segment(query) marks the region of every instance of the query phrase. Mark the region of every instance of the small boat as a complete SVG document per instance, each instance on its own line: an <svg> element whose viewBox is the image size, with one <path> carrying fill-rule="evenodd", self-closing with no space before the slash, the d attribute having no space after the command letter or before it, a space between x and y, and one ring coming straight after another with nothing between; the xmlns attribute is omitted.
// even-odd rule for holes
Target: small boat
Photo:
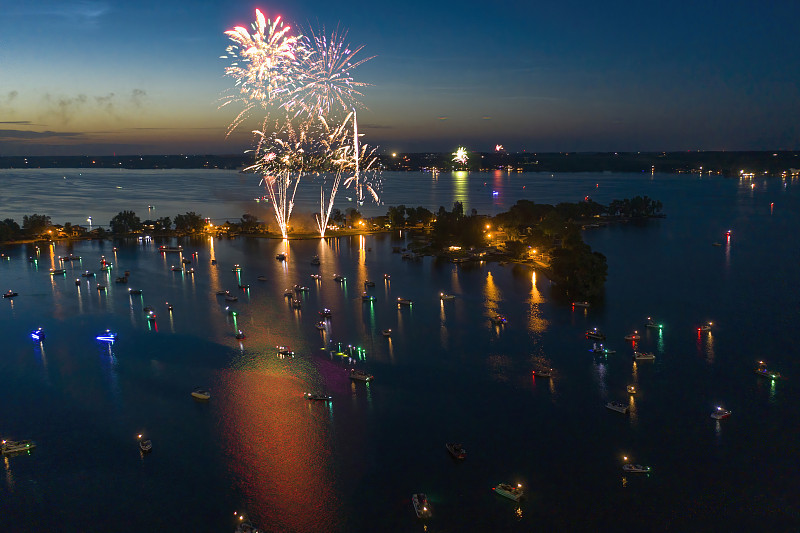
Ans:
<svg viewBox="0 0 800 533"><path fill-rule="evenodd" d="M622 468L625 472L632 473L651 473L651 467L638 464L625 463Z"/></svg>
<svg viewBox="0 0 800 533"><path fill-rule="evenodd" d="M370 280L366 280L364 283L365 287L375 287L375 283L374 282Z"/></svg>
<svg viewBox="0 0 800 533"><path fill-rule="evenodd" d="M163 245L158 248L160 252L182 252L183 250L182 246L175 246L177 247Z"/></svg>
<svg viewBox="0 0 800 533"><path fill-rule="evenodd" d="M81 258L80 256L76 256L72 254L67 255L69 256L63 256L59 257L60 262L61 261L69 261L80 260Z"/></svg>
<svg viewBox="0 0 800 533"><path fill-rule="evenodd" d="M129 289L128 291L130 295L140 295L142 294L142 290L140 289Z"/></svg>
<svg viewBox="0 0 800 533"><path fill-rule="evenodd" d="M283 293L284 297L291 298L294 296L294 292L291 288L287 288Z"/></svg>
<svg viewBox="0 0 800 533"><path fill-rule="evenodd" d="M257 277L258 282L259 281L267 281L267 277L262 275L261 275Z"/></svg>
<svg viewBox="0 0 800 533"><path fill-rule="evenodd" d="M41 327L38 328L30 333L31 338L35 341L41 341L45 339L45 333Z"/></svg>
<svg viewBox="0 0 800 533"><path fill-rule="evenodd" d="M515 501L519 502L524 495L524 491L521 484L518 483L516 486L509 484L501 483L496 486L492 488L494 489L495 493Z"/></svg>
<svg viewBox="0 0 800 533"><path fill-rule="evenodd" d="M217 260L216 259L212 259L211 262L212 265L216 265L217 264Z"/></svg>
<svg viewBox="0 0 800 533"><path fill-rule="evenodd" d="M633 333L625 336L624 339L627 341L638 341L642 338L641 337L638 333L638 331L634 331Z"/></svg>
<svg viewBox="0 0 800 533"><path fill-rule="evenodd" d="M250 522L244 519L244 517L240 516L240 520L234 533L265 533L264 531L256 527Z"/></svg>
<svg viewBox="0 0 800 533"><path fill-rule="evenodd" d="M293 290L298 293L303 292L309 292L310 290L310 288L306 286L301 286L296 284L296 285L293 286Z"/></svg>
<svg viewBox="0 0 800 533"><path fill-rule="evenodd" d="M115 283L126 284L128 283L128 278L126 277L118 277L116 278L115 279Z"/></svg>
<svg viewBox="0 0 800 533"><path fill-rule="evenodd" d="M491 317L490 318L490 319L494 325L499 325L501 326L507 324L507 319L504 315L498 314L495 315Z"/></svg>
<svg viewBox="0 0 800 533"><path fill-rule="evenodd" d="M53 275L64 275L66 272L66 270L64 269L50 269L50 274Z"/></svg>
<svg viewBox="0 0 800 533"><path fill-rule="evenodd" d="M276 255L276 259L279 261L285 261L286 259L286 254L282 253Z"/></svg>
<svg viewBox="0 0 800 533"><path fill-rule="evenodd" d="M722 246L722 243L717 242L713 242L712 245L713 246Z"/></svg>
<svg viewBox="0 0 800 533"><path fill-rule="evenodd" d="M611 410L616 411L620 413L627 414L629 409L627 405L617 401L611 401L606 404L607 408Z"/></svg>
<svg viewBox="0 0 800 533"><path fill-rule="evenodd" d="M8 291L3 294L3 298L12 298L18 296L18 293L15 292L9 289Z"/></svg>
<svg viewBox="0 0 800 533"><path fill-rule="evenodd" d="M604 347L602 343L600 344L594 343L593 348L589 351L597 355L607 355L616 353L616 350L608 349Z"/></svg>
<svg viewBox="0 0 800 533"><path fill-rule="evenodd" d="M367 373L363 371L356 369L351 369L350 374L350 379L356 381L370 382L373 378L373 375Z"/></svg>
<svg viewBox="0 0 800 533"><path fill-rule="evenodd" d="M728 418L731 414L731 412L721 407L722 406L717 406L715 410L710 414L711 418L718 420Z"/></svg>
<svg viewBox="0 0 800 533"><path fill-rule="evenodd" d="M659 329L663 329L663 325L655 323L652 319L651 317L647 317L646 323L645 326L651 328Z"/></svg>
<svg viewBox="0 0 800 533"><path fill-rule="evenodd" d="M443 301L447 300L451 300L455 299L455 296L450 294L442 293L441 292L439 296L441 301L442 299Z"/></svg>
<svg viewBox="0 0 800 533"><path fill-rule="evenodd" d="M224 296L230 294L230 291L226 290L220 290L216 292L216 295L219 295Z"/></svg>
<svg viewBox="0 0 800 533"><path fill-rule="evenodd" d="M236 263L232 269L233 272L240 272L242 269L240 265Z"/></svg>
<svg viewBox="0 0 800 533"><path fill-rule="evenodd" d="M302 303L300 299L292 297L290 300L290 306L294 309L301 309L302 307Z"/></svg>
<svg viewBox="0 0 800 533"><path fill-rule="evenodd" d="M304 397L309 400L319 401L323 401L328 402L333 400L331 396L315 393L305 392Z"/></svg>
<svg viewBox="0 0 800 533"><path fill-rule="evenodd" d="M211 398L211 394L208 390L200 388L196 388L191 392L191 396L195 399L201 401L207 401Z"/></svg>
<svg viewBox="0 0 800 533"><path fill-rule="evenodd" d="M101 284L98 284L96 287L97 290L100 291L104 291L106 290L106 286Z"/></svg>
<svg viewBox="0 0 800 533"><path fill-rule="evenodd" d="M224 298L224 300L230 302L234 302L238 301L238 297L234 295L230 294L226 294Z"/></svg>
<svg viewBox="0 0 800 533"><path fill-rule="evenodd" d="M153 322L156 320L157 316L155 312L154 311L150 311L147 315L147 317L146 317L148 321Z"/></svg>
<svg viewBox="0 0 800 533"><path fill-rule="evenodd" d="M36 447L36 443L31 440L14 441L8 440L3 440L0 444L2 453L2 455L7 455L19 453L28 452Z"/></svg>
<svg viewBox="0 0 800 533"><path fill-rule="evenodd" d="M414 508L416 514L418 518L425 518L429 517L431 513L429 504L427 498L426 494L422 493L417 493L412 495L412 504Z"/></svg>
<svg viewBox="0 0 800 533"><path fill-rule="evenodd" d="M656 358L655 357L654 353L650 352L644 352L634 351L633 358L633 359L638 361L641 360L653 360Z"/></svg>
<svg viewBox="0 0 800 533"><path fill-rule="evenodd" d="M325 330L326 327L325 322L321 321L319 322L317 322L315 326L318 330Z"/></svg>
<svg viewBox="0 0 800 533"><path fill-rule="evenodd" d="M637 390L635 386L633 385L628 385L627 388L627 392L630 394L636 394Z"/></svg>
<svg viewBox="0 0 800 533"><path fill-rule="evenodd" d="M195 269L192 267L191 267L186 270L187 275L188 274L193 274L195 273Z"/></svg>
<svg viewBox="0 0 800 533"><path fill-rule="evenodd" d="M80 279L76 279L75 281L75 285L78 286L81 284Z"/></svg>
<svg viewBox="0 0 800 533"><path fill-rule="evenodd" d="M461 444L455 443L446 443L446 448L452 457L459 460L464 460L466 457L466 451Z"/></svg>
<svg viewBox="0 0 800 533"><path fill-rule="evenodd" d="M186 258L184 258L180 261L184 264L190 264L191 262L192 261Z"/></svg>
<svg viewBox="0 0 800 533"><path fill-rule="evenodd" d="M226 305L225 310L229 316L238 316L239 313L235 310L231 309L228 305L227 307Z"/></svg>
<svg viewBox="0 0 800 533"><path fill-rule="evenodd" d="M586 308L590 307L590 303L586 301L574 301L576 302L572 302L572 307L579 307Z"/></svg>
<svg viewBox="0 0 800 533"><path fill-rule="evenodd" d="M711 322L707 322L709 323L699 326L697 329L698 332L706 332L711 331L711 329L713 324Z"/></svg>
<svg viewBox="0 0 800 533"><path fill-rule="evenodd" d="M183 268L180 266L172 266L171 269L174 272L179 272L183 271Z"/></svg>
<svg viewBox="0 0 800 533"><path fill-rule="evenodd" d="M759 361L757 368L754 370L756 374L774 380L778 379L782 379L780 372L768 370L766 365L763 361Z"/></svg>
<svg viewBox="0 0 800 533"><path fill-rule="evenodd" d="M331 309L325 308L323 310L319 311L319 315L325 318L330 318L332 315Z"/></svg>
<svg viewBox="0 0 800 533"><path fill-rule="evenodd" d="M283 357L292 357L294 356L294 352L289 349L288 347L282 346L277 346L278 354L279 355Z"/></svg>
<svg viewBox="0 0 800 533"><path fill-rule="evenodd" d="M346 278L338 274L336 274L333 276L333 280L337 282L342 283L346 280Z"/></svg>
<svg viewBox="0 0 800 533"><path fill-rule="evenodd" d="M605 340L606 336L595 327L596 328L590 329L592 330L587 330L585 334L587 338L592 339Z"/></svg>
<svg viewBox="0 0 800 533"><path fill-rule="evenodd" d="M143 307L143 311L145 314L149 314L154 312L154 308L151 306L145 306Z"/></svg>
<svg viewBox="0 0 800 533"><path fill-rule="evenodd" d="M125 270L124 273L124 275L126 278L130 276L130 272L129 270Z"/></svg>
<svg viewBox="0 0 800 533"><path fill-rule="evenodd" d="M553 370L554 369L551 368L547 369L533 370L532 373L534 377L549 378L553 377L552 376Z"/></svg>
<svg viewBox="0 0 800 533"><path fill-rule="evenodd" d="M323 277L319 274L311 274L311 277L316 280L321 280L322 278Z"/></svg>
<svg viewBox="0 0 800 533"><path fill-rule="evenodd" d="M397 300L397 304L400 306L411 306L413 302L409 299L398 297Z"/></svg>
<svg viewBox="0 0 800 533"><path fill-rule="evenodd" d="M392 330L390 329L386 329L382 330L382 335L386 337L390 337L392 333Z"/></svg>
<svg viewBox="0 0 800 533"><path fill-rule="evenodd" d="M383 276L385 280L389 280L391 277L391 275L387 273L386 272Z"/></svg>
<svg viewBox="0 0 800 533"><path fill-rule="evenodd" d="M372 302L376 300L376 298L374 296L370 295L365 292L363 292L361 297L362 301L368 302Z"/></svg>
<svg viewBox="0 0 800 533"><path fill-rule="evenodd" d="M113 267L109 264L108 264L101 266L100 270L104 272L108 272L108 271L112 270Z"/></svg>
<svg viewBox="0 0 800 533"><path fill-rule="evenodd" d="M113 344L117 338L118 334L107 329L106 332L100 335L96 336L96 340Z"/></svg>
<svg viewBox="0 0 800 533"><path fill-rule="evenodd" d="M88 271L86 271L81 274L82 277L86 277L86 278L95 276L95 273Z"/></svg>
<svg viewBox="0 0 800 533"><path fill-rule="evenodd" d="M242 340L246 339L246 335L244 334L242 330L238 330L237 335L236 333L235 338L238 340Z"/></svg>
<svg viewBox="0 0 800 533"><path fill-rule="evenodd" d="M138 435L139 443L139 449L143 454L148 453L152 451L152 443L150 439L143 439L142 435Z"/></svg>
<svg viewBox="0 0 800 533"><path fill-rule="evenodd" d="M240 284L239 283L238 288L243 289L245 290L250 288L250 285L248 284Z"/></svg>
<svg viewBox="0 0 800 533"><path fill-rule="evenodd" d="M310 263L312 265L320 265L320 261L319 257L315 255L311 260Z"/></svg>
<svg viewBox="0 0 800 533"><path fill-rule="evenodd" d="M173 305L168 302L165 302L166 305L169 312L170 310L170 313L173 309Z"/></svg>

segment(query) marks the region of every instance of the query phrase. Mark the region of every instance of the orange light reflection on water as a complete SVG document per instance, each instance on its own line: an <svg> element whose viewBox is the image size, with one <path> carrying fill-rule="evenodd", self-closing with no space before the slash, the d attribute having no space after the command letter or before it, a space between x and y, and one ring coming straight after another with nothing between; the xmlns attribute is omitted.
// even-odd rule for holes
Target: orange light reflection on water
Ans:
<svg viewBox="0 0 800 533"><path fill-rule="evenodd" d="M276 369L241 369L231 371L223 378L217 404L223 406L221 433L226 454L230 459L229 470L233 473L239 489L246 499L243 503L256 523L270 523L275 531L323 531L334 522L339 511L329 458L333 450L328 431L330 422L327 404L304 399L301 381Z"/></svg>

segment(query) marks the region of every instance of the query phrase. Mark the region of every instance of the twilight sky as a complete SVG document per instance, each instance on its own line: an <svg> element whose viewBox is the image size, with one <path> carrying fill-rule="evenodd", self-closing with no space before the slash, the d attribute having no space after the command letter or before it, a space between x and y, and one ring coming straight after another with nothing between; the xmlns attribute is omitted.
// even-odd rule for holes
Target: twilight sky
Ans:
<svg viewBox="0 0 800 533"><path fill-rule="evenodd" d="M222 74L227 61L220 58L229 42L223 31L239 25L249 28L258 7L270 18L280 15L294 28L345 28L351 45L364 45L362 56L377 56L355 71L355 79L372 85L363 89L367 109L358 116L365 141L385 151L451 151L459 144L476 151L489 151L499 142L510 151L800 150L800 3L795 0L650 2L562 0L558 2L538 0L499 2L452 1L276 0L269 2L201 0L74 1L33 0L25 2L0 2L0 155L214 154L241 153L251 145L247 127L227 138L224 131L241 107L218 109L219 99L234 82Z"/></svg>

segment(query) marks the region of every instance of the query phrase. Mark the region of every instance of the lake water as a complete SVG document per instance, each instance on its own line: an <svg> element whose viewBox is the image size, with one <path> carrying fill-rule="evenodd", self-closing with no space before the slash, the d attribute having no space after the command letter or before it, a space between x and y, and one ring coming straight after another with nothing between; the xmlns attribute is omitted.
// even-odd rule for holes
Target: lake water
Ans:
<svg viewBox="0 0 800 533"><path fill-rule="evenodd" d="M238 510L267 531L425 531L410 505L411 493L426 492L434 510L426 531L699 531L798 530L800 421L798 342L800 255L795 234L800 224L800 187L777 179L749 181L679 175L587 174L384 174L384 204L449 206L457 199L484 214L504 211L520 197L547 204L590 196L599 202L645 194L662 202L668 218L586 231L585 240L609 259L605 298L585 311L557 300L547 279L523 266L486 263L458 265L434 260L405 261L391 249L407 242L401 233L307 241L181 239L194 274L171 271L182 256L158 251L159 242L86 241L52 247L8 246L0 266L0 290L14 289L20 296L0 301L0 437L37 441L32 454L5 458L0 493L0 531L233 531ZM211 171L25 171L0 171L3 218L43 212L56 222L109 219L124 208L170 216L190 210L216 218L236 218L256 207L257 184L235 173ZM528 496L520 505L491 493L499 482L523 482ZM615 354L596 358L583 332L597 326ZM656 360L632 363L632 346L622 338L635 329L641 333L640 349L655 352ZM292 309L282 292L293 284L308 285L300 310ZM789 378L772 382L752 372L759 359ZM622 473L623 455L653 468L650 475ZM466 461L454 463L443 444L456 441L467 449ZM70 252L83 259L65 265L67 275L51 277L48 271ZM375 375L371 384L350 382L347 371L354 366ZM361 347L350 360L323 349L341 344ZM135 438L142 432L153 441L153 452L142 457ZM209 403L194 402L189 394L198 385L212 391ZM305 390L331 394L330 405L304 400ZM94 340L107 327L120 335L113 347ZM314 209L311 187L299 199L298 213ZM604 408L611 399L629 404L628 417ZM314 327L324 306L333 311L324 333ZM360 300L367 279L375 281L373 304ZM718 404L733 412L719 423L708 416ZM533 369L553 367L553 379L533 378ZM41 325L48 336L40 345L28 333ZM497 328L489 320L497 312L506 316L509 324ZM239 296L234 304L215 294L224 288ZM643 327L648 316L665 325L662 331ZM111 274L99 271L102 256L115 266ZM386 206L364 206L362 212L382 215ZM277 346L288 346L296 356L279 358ZM712 332L697 334L697 325L713 321ZM128 285L113 282L126 269L131 273ZM413 299L412 307L397 308L397 297ZM148 322L143 307L153 306L157 320ZM442 303L440 290L457 296Z"/></svg>

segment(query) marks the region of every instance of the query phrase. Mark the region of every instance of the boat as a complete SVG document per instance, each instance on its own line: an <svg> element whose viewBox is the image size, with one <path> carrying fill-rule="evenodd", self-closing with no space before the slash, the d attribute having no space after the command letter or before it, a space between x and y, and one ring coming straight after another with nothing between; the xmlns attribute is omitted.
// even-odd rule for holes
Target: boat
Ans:
<svg viewBox="0 0 800 533"><path fill-rule="evenodd" d="M145 314L150 314L154 312L154 308L151 306L144 306L143 309L142 309Z"/></svg>
<svg viewBox="0 0 800 533"><path fill-rule="evenodd" d="M76 279L75 281L75 285L78 286L81 284L80 279Z"/></svg>
<svg viewBox="0 0 800 533"><path fill-rule="evenodd" d="M187 258L182 258L181 262L184 264L190 264L191 262L192 261Z"/></svg>
<svg viewBox="0 0 800 533"><path fill-rule="evenodd" d="M279 261L285 261L286 259L286 255L283 253L281 253L276 255L276 259Z"/></svg>
<svg viewBox="0 0 800 533"><path fill-rule="evenodd" d="M650 352L644 352L634 351L633 358L635 360L653 360L656 358L655 357L654 353Z"/></svg>
<svg viewBox="0 0 800 533"><path fill-rule="evenodd" d="M311 274L311 277L316 280L321 280L322 278L323 277L319 274Z"/></svg>
<svg viewBox="0 0 800 533"><path fill-rule="evenodd" d="M50 269L50 274L53 275L64 275L66 272L66 270L64 269Z"/></svg>
<svg viewBox="0 0 800 533"><path fill-rule="evenodd" d="M586 308L590 307L590 303L586 301L574 301L576 302L572 302L572 307L581 307Z"/></svg>
<svg viewBox="0 0 800 533"><path fill-rule="evenodd" d="M392 330L390 329L386 329L382 330L382 335L386 337L390 337L392 333Z"/></svg>
<svg viewBox="0 0 800 533"><path fill-rule="evenodd" d="M332 401L332 397L327 395L316 393L305 392L304 397L309 400L320 401L326 401L324 402Z"/></svg>
<svg viewBox="0 0 800 533"><path fill-rule="evenodd" d="M532 372L533 377L550 378L552 377L553 370L554 369L550 368L546 369L534 370Z"/></svg>
<svg viewBox="0 0 800 533"><path fill-rule="evenodd" d="M98 284L96 287L97 290L100 291L104 291L106 290L106 286L101 284Z"/></svg>
<svg viewBox="0 0 800 533"><path fill-rule="evenodd" d="M169 312L170 310L170 313L173 309L173 305L168 302L165 302L166 305Z"/></svg>
<svg viewBox="0 0 800 533"><path fill-rule="evenodd" d="M226 306L225 309L228 315L233 316L238 316L239 313L236 310L232 309L228 306Z"/></svg>
<svg viewBox="0 0 800 533"><path fill-rule="evenodd" d="M240 272L242 269L240 265L236 263L232 269L233 272Z"/></svg>
<svg viewBox="0 0 800 533"><path fill-rule="evenodd" d="M94 273L89 271L86 271L81 274L82 277L86 277L86 278L90 277L94 277L95 275Z"/></svg>
<svg viewBox="0 0 800 533"><path fill-rule="evenodd" d="M179 272L183 271L183 268L180 266L172 266L171 269L174 272Z"/></svg>
<svg viewBox="0 0 800 533"><path fill-rule="evenodd" d="M69 256L60 256L59 259L61 261L69 261L80 260L81 258L80 256L76 256L72 254L67 255Z"/></svg>
<svg viewBox="0 0 800 533"><path fill-rule="evenodd" d="M238 297L234 295L230 294L226 294L224 298L224 300L230 302L234 302L238 301Z"/></svg>
<svg viewBox="0 0 800 533"><path fill-rule="evenodd" d="M501 483L491 489L495 491L495 493L515 501L519 502L524 495L524 491L521 484L519 483L515 486L505 483Z"/></svg>
<svg viewBox="0 0 800 533"><path fill-rule="evenodd" d="M129 289L128 291L130 295L140 295L142 294L142 290L140 289Z"/></svg>
<svg viewBox="0 0 800 533"><path fill-rule="evenodd" d="M100 335L96 336L96 340L113 344L117 338L118 334L107 329L106 332Z"/></svg>
<svg viewBox="0 0 800 533"><path fill-rule="evenodd" d="M217 264L217 260L216 259L212 259L211 262L212 265L216 265Z"/></svg>
<svg viewBox="0 0 800 533"><path fill-rule="evenodd" d="M455 299L455 296L450 294L442 293L439 294L440 300L451 300Z"/></svg>
<svg viewBox="0 0 800 533"><path fill-rule="evenodd" d="M697 329L698 332L706 332L711 331L712 323L713 322L707 322L709 323L699 326Z"/></svg>
<svg viewBox="0 0 800 533"><path fill-rule="evenodd" d="M130 274L131 274L129 270L125 270L124 273L124 277L126 277L126 278L130 276Z"/></svg>
<svg viewBox="0 0 800 533"><path fill-rule="evenodd" d="M176 247L163 245L158 248L160 252L182 252L183 250L182 246L174 246Z"/></svg>
<svg viewBox="0 0 800 533"><path fill-rule="evenodd" d="M362 301L368 302L372 302L376 300L376 298L374 296L370 295L365 292L363 292L361 297Z"/></svg>
<svg viewBox="0 0 800 533"><path fill-rule="evenodd" d="M399 306L411 306L413 302L409 299L397 297L397 302Z"/></svg>
<svg viewBox="0 0 800 533"><path fill-rule="evenodd" d="M374 282L370 280L366 280L364 283L365 287L375 287L375 283Z"/></svg>
<svg viewBox="0 0 800 533"><path fill-rule="evenodd" d="M235 337L237 340L241 340L246 339L246 335L244 334L242 330L238 330L237 335L236 333Z"/></svg>
<svg viewBox="0 0 800 533"><path fill-rule="evenodd" d="M325 330L326 327L325 322L321 321L319 322L317 322L315 326L318 330Z"/></svg>
<svg viewBox="0 0 800 533"><path fill-rule="evenodd" d="M592 330L587 330L585 334L587 338L592 339L605 340L606 336L595 327L596 328L590 329Z"/></svg>
<svg viewBox="0 0 800 533"><path fill-rule="evenodd" d="M290 288L286 288L283 294L285 296L283 297L292 298L294 295L294 291Z"/></svg>
<svg viewBox="0 0 800 533"><path fill-rule="evenodd" d="M710 414L711 418L718 420L728 418L731 414L731 412L721 407L722 406L717 406L715 410Z"/></svg>
<svg viewBox="0 0 800 533"><path fill-rule="evenodd" d="M385 280L389 280L391 277L391 275L387 273L386 272L383 276Z"/></svg>
<svg viewBox="0 0 800 533"><path fill-rule="evenodd" d="M636 394L637 390L635 386L633 385L628 385L627 388L627 392L630 394Z"/></svg>
<svg viewBox="0 0 800 533"><path fill-rule="evenodd" d="M320 265L320 261L319 256L316 256L316 255L311 259L310 264L313 265Z"/></svg>
<svg viewBox="0 0 800 533"><path fill-rule="evenodd" d="M500 314L497 314L489 318L493 324L498 325L503 325L507 324L507 320L505 316Z"/></svg>
<svg viewBox="0 0 800 533"><path fill-rule="evenodd" d="M239 283L238 288L243 289L245 290L250 288L250 285L248 284L240 284Z"/></svg>
<svg viewBox="0 0 800 533"><path fill-rule="evenodd" d="M350 374L350 379L356 381L361 381L368 382L374 379L372 375L360 370L356 369L351 369Z"/></svg>
<svg viewBox="0 0 800 533"><path fill-rule="evenodd" d="M713 241L712 246L722 246L722 243L718 242L714 242Z"/></svg>
<svg viewBox="0 0 800 533"><path fill-rule="evenodd" d="M297 298L292 297L290 300L290 304L293 309L301 309L302 305L301 300Z"/></svg>
<svg viewBox="0 0 800 533"><path fill-rule="evenodd" d="M319 311L319 315L325 318L330 318L332 315L331 309L325 308L323 310Z"/></svg>
<svg viewBox="0 0 800 533"><path fill-rule="evenodd" d="M187 275L188 274L193 274L195 271L196 270L192 267L191 267L186 270Z"/></svg>
<svg viewBox="0 0 800 533"><path fill-rule="evenodd" d="M651 328L659 329L663 329L663 325L655 323L652 319L651 317L647 317L646 323L645 326Z"/></svg>
<svg viewBox="0 0 800 533"><path fill-rule="evenodd" d="M632 334L628 334L623 338L627 341L638 341L642 338L641 337L638 333L638 331L634 331Z"/></svg>
<svg viewBox="0 0 800 533"><path fill-rule="evenodd" d="M100 268L101 271L106 272L110 271L113 267L109 264L106 264Z"/></svg>
<svg viewBox="0 0 800 533"><path fill-rule="evenodd" d="M294 352L289 349L288 347L282 346L277 346L278 354L279 355L283 357L288 357L286 356L292 357L294 356Z"/></svg>
<svg viewBox="0 0 800 533"><path fill-rule="evenodd" d="M628 413L629 408L627 405L617 401L609 401L606 405L607 408L611 410L626 414Z"/></svg>
<svg viewBox="0 0 800 533"><path fill-rule="evenodd" d="M429 517L431 513L429 504L427 498L426 494L422 493L416 493L412 495L412 504L414 508L416 514L418 518L425 518Z"/></svg>
<svg viewBox="0 0 800 533"><path fill-rule="evenodd" d="M337 282L342 283L346 280L346 278L338 274L336 274L333 276L333 280Z"/></svg>
<svg viewBox="0 0 800 533"><path fill-rule="evenodd" d="M226 290L220 290L216 292L216 295L219 295L224 296L230 294L230 291Z"/></svg>
<svg viewBox="0 0 800 533"><path fill-rule="evenodd" d="M240 516L240 521L234 533L266 533L262 530L257 528L250 522L244 519L244 517Z"/></svg>
<svg viewBox="0 0 800 533"><path fill-rule="evenodd" d="M147 320L152 322L156 320L157 316L154 311L150 311L147 315Z"/></svg>
<svg viewBox="0 0 800 533"><path fill-rule="evenodd" d="M31 338L36 341L40 341L45 339L45 334L42 328L40 326L39 328L35 330L30 333Z"/></svg>
<svg viewBox="0 0 800 533"><path fill-rule="evenodd" d="M455 443L446 443L446 448L452 457L459 460L464 460L466 457L466 451L461 444Z"/></svg>
<svg viewBox="0 0 800 533"><path fill-rule="evenodd" d="M267 281L267 277L262 275L261 275L257 277L258 282L259 281Z"/></svg>
<svg viewBox="0 0 800 533"><path fill-rule="evenodd" d="M310 288L306 286L301 286L296 284L293 286L293 290L298 293L303 292L309 292Z"/></svg>
<svg viewBox="0 0 800 533"><path fill-rule="evenodd" d="M3 298L12 298L18 296L18 293L15 292L9 289L8 291L3 294Z"/></svg>
<svg viewBox="0 0 800 533"><path fill-rule="evenodd" d="M191 395L194 399L202 401L207 401L211 398L211 394L207 389L197 388L191 392Z"/></svg>
<svg viewBox="0 0 800 533"><path fill-rule="evenodd" d="M625 463L622 468L625 472L634 473L651 473L651 467L638 464Z"/></svg>
<svg viewBox="0 0 800 533"><path fill-rule="evenodd" d="M128 283L128 278L126 277L118 277L116 278L115 279L115 283L126 284Z"/></svg>
<svg viewBox="0 0 800 533"><path fill-rule="evenodd" d="M767 365L763 361L759 361L757 368L754 370L756 374L760 375L760 376L769 378L773 380L782 379L780 372L772 371L768 370Z"/></svg>
<svg viewBox="0 0 800 533"><path fill-rule="evenodd" d="M36 443L31 440L12 441L10 440L2 440L1 447L2 455L7 455L19 453L28 452L36 447Z"/></svg>
<svg viewBox="0 0 800 533"><path fill-rule="evenodd" d="M614 350L608 349L604 347L602 343L600 344L594 343L592 349L589 351L597 355L604 355L613 354L617 352Z"/></svg>
<svg viewBox="0 0 800 533"><path fill-rule="evenodd" d="M152 443L150 439L143 439L142 435L138 435L139 445L139 449L143 454L148 453L152 450Z"/></svg>

